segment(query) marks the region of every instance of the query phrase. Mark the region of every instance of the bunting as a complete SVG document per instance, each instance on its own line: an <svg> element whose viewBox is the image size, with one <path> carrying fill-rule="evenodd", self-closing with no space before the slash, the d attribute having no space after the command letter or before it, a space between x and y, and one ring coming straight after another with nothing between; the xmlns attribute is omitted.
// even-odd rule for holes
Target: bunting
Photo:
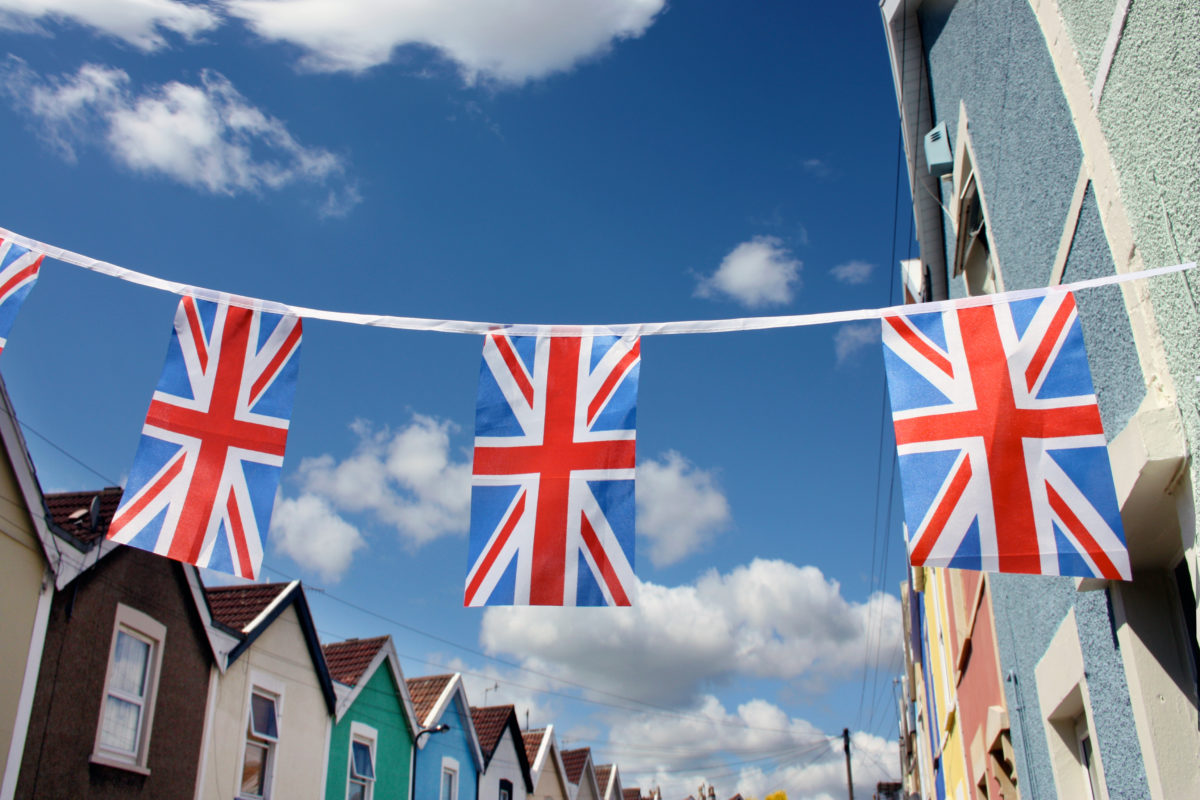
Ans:
<svg viewBox="0 0 1200 800"><path fill-rule="evenodd" d="M0 238L0 354L7 345L7 340L17 313L36 282L43 259L43 255L14 243L10 239Z"/></svg>
<svg viewBox="0 0 1200 800"><path fill-rule="evenodd" d="M466 582L465 605L629 605L634 578L634 487L636 394L640 365L640 340L635 337L514 337L498 333L485 337L477 402L470 533L470 566Z"/></svg>
<svg viewBox="0 0 1200 800"><path fill-rule="evenodd" d="M1111 285L1194 269L1194 262L1052 286L922 304L787 316L583 326L520 325L328 311L233 295L151 276L45 244L0 228L0 353L18 308L36 280L44 256L129 282L182 295L162 375L151 403L121 506L110 527L109 539L250 579L257 576L282 466L297 374L303 317L389 328L483 335L484 347L479 384L465 604L629 605L636 580L634 569L635 424L641 336L759 330L880 318L913 564L1025 573L1130 579L1130 563L1072 290Z"/></svg>
<svg viewBox="0 0 1200 800"><path fill-rule="evenodd" d="M247 578L257 577L282 466L298 368L302 321L297 318L247 310L185 297L179 304L164 368L150 407L124 495L107 534L110 539L201 566Z"/></svg>
<svg viewBox="0 0 1200 800"><path fill-rule="evenodd" d="M1057 292L1038 299L951 311L886 317L883 321L884 355L897 444L912 564L1004 572L1083 576L1130 580L1131 573L1102 424L1094 393L1073 293Z"/></svg>

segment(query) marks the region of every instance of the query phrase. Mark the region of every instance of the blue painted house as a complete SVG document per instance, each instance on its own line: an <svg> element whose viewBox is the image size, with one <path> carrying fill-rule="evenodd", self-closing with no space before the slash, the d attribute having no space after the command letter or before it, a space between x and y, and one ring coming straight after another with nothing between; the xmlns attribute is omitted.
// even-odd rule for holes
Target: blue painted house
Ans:
<svg viewBox="0 0 1200 800"><path fill-rule="evenodd" d="M460 673L407 679L407 685L419 725L416 738L413 792L413 800L476 800L479 773L484 769L484 760L474 725Z"/></svg>
<svg viewBox="0 0 1200 800"><path fill-rule="evenodd" d="M909 302L1050 286L1195 261L1200 255L1200 210L1196 180L1200 139L1200 4L1162 0L882 0L880 8L896 92L919 254L900 263L901 277ZM1178 274L1078 292L1076 297L1133 570L1132 582L988 573L975 591L956 594L948 579L942 622L929 617L909 630L925 640L907 648L911 656L961 622L951 680L969 670L976 609L990 606L1004 705L979 710L985 734L963 738L954 764L939 743L952 740L965 700L955 689L955 714L940 714L946 729L928 732L929 716L907 715L904 748L906 792L933 798L951 773L964 775L963 791L973 797L1171 798L1193 796L1200 783L1200 647L1197 640L1197 513L1200 464L1192 457L1200 443L1200 276ZM906 677L908 701L920 707L922 669L910 659ZM925 590L916 575L906 597L919 597ZM1012 786L992 780L1001 771Z"/></svg>

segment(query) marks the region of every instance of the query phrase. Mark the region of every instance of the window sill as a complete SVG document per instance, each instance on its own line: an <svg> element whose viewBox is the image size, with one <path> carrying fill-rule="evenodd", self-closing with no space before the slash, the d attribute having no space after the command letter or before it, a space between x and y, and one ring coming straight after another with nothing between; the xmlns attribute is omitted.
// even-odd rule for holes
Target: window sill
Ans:
<svg viewBox="0 0 1200 800"><path fill-rule="evenodd" d="M98 753L93 753L89 759L90 763L131 772L143 776L149 776L151 773L149 769L132 762L124 761Z"/></svg>

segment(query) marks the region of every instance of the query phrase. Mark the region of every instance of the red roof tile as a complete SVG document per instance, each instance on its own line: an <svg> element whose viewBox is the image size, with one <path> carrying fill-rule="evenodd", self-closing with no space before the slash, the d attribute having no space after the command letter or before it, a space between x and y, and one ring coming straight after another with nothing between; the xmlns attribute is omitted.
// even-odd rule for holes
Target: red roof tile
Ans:
<svg viewBox="0 0 1200 800"><path fill-rule="evenodd" d="M61 529L82 542L90 544L104 537L124 491L119 487L107 487L99 490L55 493L43 495L51 521ZM99 498L96 526L92 527L90 516L90 507L94 498Z"/></svg>
<svg viewBox="0 0 1200 800"><path fill-rule="evenodd" d="M419 725L425 725L429 714L449 683L453 679L453 675L437 675L406 679L407 684L418 720Z"/></svg>
<svg viewBox="0 0 1200 800"><path fill-rule="evenodd" d="M532 770L538 754L545 731L545 729L537 729L531 730L523 731L523 736L527 757Z"/></svg>
<svg viewBox="0 0 1200 800"><path fill-rule="evenodd" d="M328 668L332 679L346 685L355 686L367 668L388 640L388 636L363 639L351 639L341 642L324 645L323 650Z"/></svg>
<svg viewBox="0 0 1200 800"><path fill-rule="evenodd" d="M577 785L580 783L584 768L590 755L590 748L585 747L569 750L564 750L560 752L569 783Z"/></svg>
<svg viewBox="0 0 1200 800"><path fill-rule="evenodd" d="M640 787L623 788L623 800L641 800Z"/></svg>
<svg viewBox="0 0 1200 800"><path fill-rule="evenodd" d="M275 600L290 584L286 583L269 583L239 586L209 587L205 589L214 620L236 631L241 631Z"/></svg>
<svg viewBox="0 0 1200 800"><path fill-rule="evenodd" d="M613 764L600 765L595 767L597 782L601 795L605 795L612 774Z"/></svg>
<svg viewBox="0 0 1200 800"><path fill-rule="evenodd" d="M487 707L471 707L471 715L485 760L490 759L505 730L510 716L515 716L515 707L510 705Z"/></svg>

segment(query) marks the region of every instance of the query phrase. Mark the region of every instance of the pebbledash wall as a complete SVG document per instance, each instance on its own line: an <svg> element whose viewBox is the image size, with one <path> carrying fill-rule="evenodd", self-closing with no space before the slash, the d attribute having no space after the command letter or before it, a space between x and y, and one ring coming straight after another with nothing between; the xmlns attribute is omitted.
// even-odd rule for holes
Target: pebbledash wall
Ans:
<svg viewBox="0 0 1200 800"><path fill-rule="evenodd" d="M1200 252L1200 3L1190 0L928 0L917 9L934 123L945 121L955 149L965 129L988 223L989 245L1006 291L1195 260ZM1035 671L1066 625L1075 625L1097 748L1110 798L1162 796L1177 778L1165 753L1147 753L1146 711L1139 730L1128 677L1132 656L1123 652L1118 628L1152 603L1143 596L1172 597L1159 574L1126 589L1078 592L1076 580L995 574L991 586L1020 789L1025 796L1054 796L1056 783ZM1191 453L1200 442L1200 276L1173 275L1135 288L1090 289L1076 296L1106 435L1111 442L1147 404L1177 405ZM1195 525L1200 464L1192 457L1189 471L1173 486L1193 599L1198 571ZM953 264L956 236L948 214L943 216L946 264ZM1089 118L1079 112L1103 72L1101 100ZM1129 641L1156 656L1143 628ZM1164 673L1181 683L1168 655L1158 654ZM950 277L950 296L965 295L963 279ZM1183 681L1178 693L1192 697L1191 719L1195 719L1194 690ZM1194 765L1196 756L1189 743L1177 757ZM1114 26L1119 34L1115 51L1106 54ZM940 202L948 207L955 200L944 190ZM1124 26L1112 24L1125 6Z"/></svg>

